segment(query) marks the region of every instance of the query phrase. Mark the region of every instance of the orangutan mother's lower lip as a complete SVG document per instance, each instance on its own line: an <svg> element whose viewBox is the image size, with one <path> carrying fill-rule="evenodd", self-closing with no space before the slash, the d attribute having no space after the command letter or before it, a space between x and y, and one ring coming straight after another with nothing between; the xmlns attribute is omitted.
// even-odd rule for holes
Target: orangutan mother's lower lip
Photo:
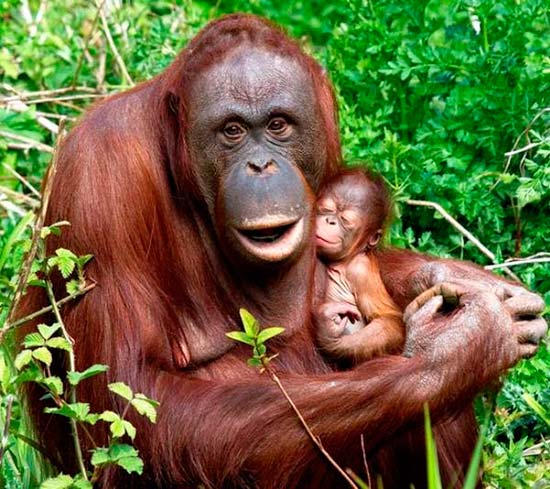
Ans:
<svg viewBox="0 0 550 489"><path fill-rule="evenodd" d="M305 221L303 217L293 222L276 222L266 227L249 227L242 229L234 228L234 232L239 242L246 250L250 254L264 261L271 262L277 262L285 259L292 255L303 241L305 229Z"/></svg>

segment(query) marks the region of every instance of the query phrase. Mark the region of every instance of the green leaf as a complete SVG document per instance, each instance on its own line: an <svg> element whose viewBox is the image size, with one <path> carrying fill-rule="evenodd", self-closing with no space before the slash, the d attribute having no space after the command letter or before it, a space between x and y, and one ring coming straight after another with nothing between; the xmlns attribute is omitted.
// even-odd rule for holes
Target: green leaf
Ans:
<svg viewBox="0 0 550 489"><path fill-rule="evenodd" d="M113 411L107 410L105 411L99 415L101 420L108 422L113 422L121 419L119 415Z"/></svg>
<svg viewBox="0 0 550 489"><path fill-rule="evenodd" d="M550 411L546 410L533 396L528 393L524 393L523 398L530 408L541 417L541 418L550 427Z"/></svg>
<svg viewBox="0 0 550 489"><path fill-rule="evenodd" d="M93 486L91 482L81 478L80 474L75 477L79 479L73 482L73 484L72 488L77 489L93 489Z"/></svg>
<svg viewBox="0 0 550 489"><path fill-rule="evenodd" d="M253 346L255 345L254 338L253 338L247 335L247 333L240 331L232 331L234 332L229 332L225 335L231 339Z"/></svg>
<svg viewBox="0 0 550 489"><path fill-rule="evenodd" d="M55 376L51 376L43 379L41 381L50 391L54 396L60 396L63 392L63 385L62 381L59 377Z"/></svg>
<svg viewBox="0 0 550 489"><path fill-rule="evenodd" d="M59 408L45 408L44 412L52 414L55 414L70 418L76 419L84 422L89 412L90 406L86 403L73 403L71 404L65 404Z"/></svg>
<svg viewBox="0 0 550 489"><path fill-rule="evenodd" d="M51 365L52 360L52 356L50 351L45 347L41 347L36 349L32 352L33 359L34 358L49 366Z"/></svg>
<svg viewBox="0 0 550 489"><path fill-rule="evenodd" d="M249 337L255 338L259 331L259 323L250 312L243 308L240 308L239 312L244 329L246 333Z"/></svg>
<svg viewBox="0 0 550 489"><path fill-rule="evenodd" d="M427 466L428 481L428 489L442 489L442 485L441 480L438 462L438 455L432 430L428 404L426 403L424 406L425 435Z"/></svg>
<svg viewBox="0 0 550 489"><path fill-rule="evenodd" d="M93 258L93 255L91 254L81 255L77 260L77 262L80 267L82 267L87 263Z"/></svg>
<svg viewBox="0 0 550 489"><path fill-rule="evenodd" d="M60 324L56 323L54 325L48 326L44 324L40 324L36 327L44 339L48 339L61 327Z"/></svg>
<svg viewBox="0 0 550 489"><path fill-rule="evenodd" d="M247 363L248 365L255 368L259 368L263 366L261 360L258 358L255 357L247 359Z"/></svg>
<svg viewBox="0 0 550 489"><path fill-rule="evenodd" d="M31 362L32 358L32 351L30 350L22 350L16 357L14 361L14 365L17 370L20 370Z"/></svg>
<svg viewBox="0 0 550 489"><path fill-rule="evenodd" d="M132 440L135 438L136 434L136 429L133 425L133 424L126 420L124 420L122 421L124 428L125 431Z"/></svg>
<svg viewBox="0 0 550 489"><path fill-rule="evenodd" d="M70 295L77 293L80 289L80 283L78 279L74 279L67 282L66 283L66 290L69 295Z"/></svg>
<svg viewBox="0 0 550 489"><path fill-rule="evenodd" d="M60 248L55 251L56 256L49 258L47 263L49 267L57 266L64 279L66 279L71 275L74 270L76 264L77 258L75 254L70 251L63 248Z"/></svg>
<svg viewBox="0 0 550 489"><path fill-rule="evenodd" d="M112 460L108 449L104 447L100 447L92 450L91 464L94 466L100 466L108 463Z"/></svg>
<svg viewBox="0 0 550 489"><path fill-rule="evenodd" d="M96 466L100 466L113 463L118 465L125 469L128 473L135 472L141 475L143 468L143 463L139 457L136 449L130 445L124 444L115 444L108 448L102 447L94 450L91 461L92 465Z"/></svg>
<svg viewBox="0 0 550 489"><path fill-rule="evenodd" d="M145 416L153 423L155 423L157 415L156 409L149 399L138 398L139 394L131 402L132 406L137 410L139 414Z"/></svg>
<svg viewBox="0 0 550 489"><path fill-rule="evenodd" d="M94 364L82 372L70 372L66 375L71 385L75 386L79 384L83 380L94 376L107 371L108 369L107 365L98 364Z"/></svg>
<svg viewBox="0 0 550 489"><path fill-rule="evenodd" d="M67 351L71 351L72 350L72 346L70 342L64 338L62 337L55 337L50 339L46 342L46 346L50 348L62 349Z"/></svg>
<svg viewBox="0 0 550 489"><path fill-rule="evenodd" d="M133 446L126 444L120 444L116 443L118 444L113 444L110 448L109 452L113 460L118 460L125 457L138 457L138 452Z"/></svg>
<svg viewBox="0 0 550 489"><path fill-rule="evenodd" d="M42 334L34 332L36 333L31 333L25 336L25 338L23 342L23 345L28 348L33 348L43 346L45 343L45 339L40 335Z"/></svg>
<svg viewBox="0 0 550 489"><path fill-rule="evenodd" d="M130 473L134 472L142 475L144 465L142 460L138 457L125 457L117 460L116 464L123 468L126 472Z"/></svg>
<svg viewBox="0 0 550 489"><path fill-rule="evenodd" d="M285 329L281 327L270 327L262 330L258 335L257 339L257 343L262 344L268 340L284 332Z"/></svg>
<svg viewBox="0 0 550 489"><path fill-rule="evenodd" d="M108 385L109 390L129 401L133 398L133 392L129 386L122 382L115 382L117 383L112 383Z"/></svg>
<svg viewBox="0 0 550 489"><path fill-rule="evenodd" d="M40 485L40 489L65 489L70 488L73 483L73 478L67 475L61 474L56 477L47 479Z"/></svg>
<svg viewBox="0 0 550 489"><path fill-rule="evenodd" d="M133 424L123 419L120 418L112 422L110 427L111 431L114 437L119 438L126 434L133 440L136 435L136 430Z"/></svg>

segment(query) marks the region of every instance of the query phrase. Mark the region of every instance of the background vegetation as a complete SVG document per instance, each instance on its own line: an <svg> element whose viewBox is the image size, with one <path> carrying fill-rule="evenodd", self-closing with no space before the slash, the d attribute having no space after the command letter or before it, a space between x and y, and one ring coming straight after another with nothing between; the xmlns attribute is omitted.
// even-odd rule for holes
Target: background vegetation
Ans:
<svg viewBox="0 0 550 489"><path fill-rule="evenodd" d="M370 165L384 174L396 197L396 219L390 238L394 245L439 255L471 260L483 265L498 264L508 259L522 259L512 270L527 286L543 295L550 306L550 6L546 0L441 0L406 2L395 0L335 0L331 1L225 0L215 2L126 1L104 0L102 17L92 2L72 0L0 0L0 296L3 306L1 320L5 321L24 251L19 241L30 234L28 211L38 206L38 189L55 141L55 129L62 115L71 123L93 100L159 73L207 21L227 12L246 11L261 14L284 26L326 67L336 87L341 111L341 131L347 161ZM512 372L500 393L484 447L485 479L489 487L550 487L549 437L550 433L550 353L544 345L534 359L522 363ZM0 485L16 488L36 487L43 476L37 452L12 434L32 436L17 399L12 410L11 435L6 432L1 445L8 450L0 469ZM0 430L5 424L8 395L17 393L13 365L13 340L8 339L0 349ZM471 239L432 206L438 204L478 239Z"/></svg>

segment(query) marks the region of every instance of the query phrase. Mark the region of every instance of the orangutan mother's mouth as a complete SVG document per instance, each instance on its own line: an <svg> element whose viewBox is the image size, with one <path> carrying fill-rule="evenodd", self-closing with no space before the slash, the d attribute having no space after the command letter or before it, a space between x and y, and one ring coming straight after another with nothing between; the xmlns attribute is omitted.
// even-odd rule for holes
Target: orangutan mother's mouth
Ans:
<svg viewBox="0 0 550 489"><path fill-rule="evenodd" d="M234 228L235 234L240 244L251 254L264 261L273 262L281 261L293 254L303 241L305 229L304 222L304 217L298 219L288 220L273 220L270 222L252 223L238 228Z"/></svg>

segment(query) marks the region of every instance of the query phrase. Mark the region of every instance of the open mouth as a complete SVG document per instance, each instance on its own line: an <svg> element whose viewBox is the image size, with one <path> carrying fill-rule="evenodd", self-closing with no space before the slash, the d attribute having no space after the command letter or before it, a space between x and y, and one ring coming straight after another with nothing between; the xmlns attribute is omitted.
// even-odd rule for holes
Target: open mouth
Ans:
<svg viewBox="0 0 550 489"><path fill-rule="evenodd" d="M239 230L239 232L249 240L261 243L271 243L279 239L295 225L294 223L279 226L260 229L244 230Z"/></svg>
<svg viewBox="0 0 550 489"><path fill-rule="evenodd" d="M281 222L250 224L244 227L238 229L234 228L235 235L242 246L252 255L264 261L275 262L284 260L294 253L303 241L304 232L305 228L304 223L304 217L299 219L291 221Z"/></svg>

